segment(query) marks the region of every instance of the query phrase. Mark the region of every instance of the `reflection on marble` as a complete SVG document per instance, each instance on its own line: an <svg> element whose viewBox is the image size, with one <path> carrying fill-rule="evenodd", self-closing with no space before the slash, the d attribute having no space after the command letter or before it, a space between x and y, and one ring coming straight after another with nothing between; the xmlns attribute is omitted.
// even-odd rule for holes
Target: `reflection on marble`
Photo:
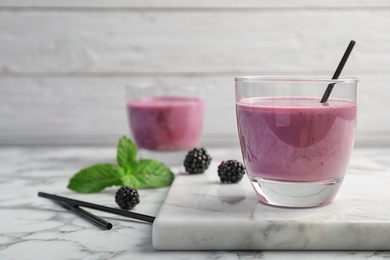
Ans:
<svg viewBox="0 0 390 260"><path fill-rule="evenodd" d="M154 251L152 244L152 225L137 221L96 211L90 211L110 221L114 226L112 230L102 230L61 207L51 201L37 196L38 190L109 206L116 207L113 197L116 189L110 188L98 194L77 194L66 189L67 181L77 170L95 163L104 162L115 163L115 148L79 147L80 148L62 147L36 148L30 147L2 147L0 151L0 259L115 259L263 259L291 259L336 258L373 259L390 258L390 253L383 251L334 251L330 252L278 251ZM380 195L380 201L373 193L384 186L386 177L390 168L389 149L367 149L354 151L354 163L350 168L350 172L364 178L369 184L379 176L383 182L374 187L366 186L362 187L360 196L349 208L358 208L360 198L372 199L371 211L382 212L384 218L389 213L378 205L389 201L388 193ZM259 214L262 209L253 198L252 190L248 194L245 187L237 186L237 190L242 189L239 196L232 196L227 192L228 186L223 189L209 189L218 184L211 178L210 182L204 180L194 195L182 195L203 199L209 196L215 198L207 204L202 206L204 211L214 211L217 216L230 221L227 213L232 214L238 209L246 214L255 216L254 222L266 217L277 209L267 207L267 214ZM133 211L156 216L168 192L169 188L140 190L141 202ZM239 150L219 149L208 149L215 161L239 157ZM368 208L360 208L360 212L349 210L351 219L356 219L365 214ZM177 218L172 218L172 232L180 229L175 226ZM332 207L344 207L338 197ZM274 228L269 228L267 235L272 236ZM330 220L338 218L337 214L328 216ZM346 184L340 192L348 192ZM347 231L339 236L349 236ZM372 221L367 214L367 222ZM326 211L324 206L324 217ZM180 180L182 176L175 180Z"/></svg>

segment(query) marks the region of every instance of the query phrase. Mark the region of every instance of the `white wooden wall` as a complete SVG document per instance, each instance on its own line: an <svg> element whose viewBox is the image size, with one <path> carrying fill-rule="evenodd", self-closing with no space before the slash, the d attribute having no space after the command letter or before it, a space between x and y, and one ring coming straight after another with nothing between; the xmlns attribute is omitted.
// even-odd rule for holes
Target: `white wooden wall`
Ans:
<svg viewBox="0 0 390 260"><path fill-rule="evenodd" d="M166 1L150 0L66 0L0 0L0 144L114 144L121 135L128 134L124 89L126 85L145 83L167 85L195 85L206 89L206 114L203 138L203 144L237 144L234 103L234 76L251 75L278 75L282 74L331 76L350 40L355 39L357 44L341 76L360 77L359 116L357 145L390 145L390 1L338 0L305 1L275 0L264 1L258 0L215 0L205 1L171 0Z"/></svg>

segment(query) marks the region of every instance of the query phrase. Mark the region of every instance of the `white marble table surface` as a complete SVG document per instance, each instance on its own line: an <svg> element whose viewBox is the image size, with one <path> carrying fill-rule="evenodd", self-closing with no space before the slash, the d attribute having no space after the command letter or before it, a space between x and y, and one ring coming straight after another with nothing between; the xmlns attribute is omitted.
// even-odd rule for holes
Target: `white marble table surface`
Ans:
<svg viewBox="0 0 390 260"><path fill-rule="evenodd" d="M115 163L115 147L110 148L90 147L1 147L0 155L0 260L15 259L129 259L312 259L385 259L390 258L390 251L204 251L157 251L152 248L152 225L101 212L90 210L92 212L109 220L115 226L110 230L102 230L88 222L48 200L37 196L37 191L42 191L113 207L117 207L114 201L115 188L110 188L98 194L78 194L66 189L68 179L80 169L93 164L104 162ZM170 188L140 190L141 203L134 208L135 212L156 216ZM378 166L390 171L390 148L366 148L354 150L353 158L368 158ZM208 149L215 160L219 160L236 158L240 159L239 149Z"/></svg>

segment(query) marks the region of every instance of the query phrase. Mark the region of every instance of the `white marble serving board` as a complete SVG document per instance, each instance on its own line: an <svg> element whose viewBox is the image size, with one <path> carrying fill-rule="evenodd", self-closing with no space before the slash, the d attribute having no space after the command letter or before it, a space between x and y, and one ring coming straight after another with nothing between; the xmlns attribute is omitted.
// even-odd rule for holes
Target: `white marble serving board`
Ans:
<svg viewBox="0 0 390 260"><path fill-rule="evenodd" d="M153 225L153 248L160 250L390 250L390 172L367 158L355 158L351 163L347 174L340 190L334 201L326 206L309 209L291 209L272 207L259 203L246 175L239 184L221 184L217 175L217 167L220 162L213 162L208 171L204 174L195 175L179 174L176 178L164 203L161 208Z"/></svg>

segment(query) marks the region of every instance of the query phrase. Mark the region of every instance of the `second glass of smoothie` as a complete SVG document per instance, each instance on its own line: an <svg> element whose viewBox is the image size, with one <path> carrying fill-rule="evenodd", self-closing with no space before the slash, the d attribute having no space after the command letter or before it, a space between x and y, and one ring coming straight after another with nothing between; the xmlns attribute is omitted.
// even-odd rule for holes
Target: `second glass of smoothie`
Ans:
<svg viewBox="0 0 390 260"><path fill-rule="evenodd" d="M310 77L236 77L236 113L239 138L244 162L251 183L260 200L264 203L276 206L289 207L314 207L328 204L333 200L342 182L347 169L354 143L357 109L356 99L357 95L357 79L352 78L333 80ZM328 100L323 103L319 102L329 83L333 85L333 90Z"/></svg>
<svg viewBox="0 0 390 260"><path fill-rule="evenodd" d="M140 151L140 156L144 158L150 158L159 160L170 166L178 165L184 157L182 155L187 151L198 146L202 132L204 109L204 102L202 98L202 90L198 87L182 86L132 86L127 88L128 98L127 108L130 127L133 139Z"/></svg>

